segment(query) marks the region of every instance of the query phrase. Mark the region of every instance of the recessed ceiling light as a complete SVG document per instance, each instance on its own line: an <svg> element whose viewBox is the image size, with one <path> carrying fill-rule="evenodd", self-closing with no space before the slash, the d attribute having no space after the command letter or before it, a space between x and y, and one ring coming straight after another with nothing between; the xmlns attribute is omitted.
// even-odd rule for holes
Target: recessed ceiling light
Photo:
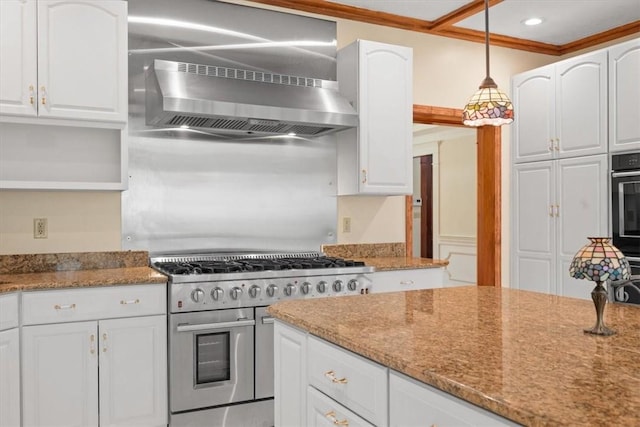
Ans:
<svg viewBox="0 0 640 427"><path fill-rule="evenodd" d="M523 21L521 22L525 25L529 26L533 26L541 24L543 21L543 19L534 17L535 18L530 18Z"/></svg>

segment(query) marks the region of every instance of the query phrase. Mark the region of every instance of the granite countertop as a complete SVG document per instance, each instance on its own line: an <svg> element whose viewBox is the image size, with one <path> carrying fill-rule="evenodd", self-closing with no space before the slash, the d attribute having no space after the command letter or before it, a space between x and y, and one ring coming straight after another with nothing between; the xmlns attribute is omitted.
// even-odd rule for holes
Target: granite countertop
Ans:
<svg viewBox="0 0 640 427"><path fill-rule="evenodd" d="M326 244L321 246L321 250L327 255L337 257L352 259L365 262L366 266L372 266L378 271L410 269L433 268L445 267L449 264L449 260L440 260L427 258L411 257L406 257L406 248L405 243L401 242L395 243L345 244Z"/></svg>
<svg viewBox="0 0 640 427"><path fill-rule="evenodd" d="M105 286L137 284L146 284L167 283L168 278L148 266L148 253L144 251L123 251L117 252L46 254L7 255L0 256L0 293L24 290L32 290Z"/></svg>
<svg viewBox="0 0 640 427"><path fill-rule="evenodd" d="M450 263L446 260L441 260L425 258L395 257L362 257L357 259L364 262L368 266L373 266L376 271L384 271L408 269L438 268L445 267Z"/></svg>
<svg viewBox="0 0 640 427"><path fill-rule="evenodd" d="M464 287L283 302L270 306L268 312L277 318L370 359L519 423L532 426L595 425L640 426L640 307L609 303L605 310L605 324L618 332L612 337L602 337L583 333L584 328L592 327L595 322L595 310L591 301L510 289L472 286Z"/></svg>

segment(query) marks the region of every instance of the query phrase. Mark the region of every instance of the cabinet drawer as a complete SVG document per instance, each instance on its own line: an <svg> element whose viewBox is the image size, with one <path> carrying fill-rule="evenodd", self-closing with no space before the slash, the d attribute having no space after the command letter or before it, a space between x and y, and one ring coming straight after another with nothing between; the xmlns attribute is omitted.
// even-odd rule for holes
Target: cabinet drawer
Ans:
<svg viewBox="0 0 640 427"><path fill-rule="evenodd" d="M519 426L516 423L484 409L404 375L390 371L389 378L389 405L390 427L418 427L434 425L445 427L473 427L484 426L488 427Z"/></svg>
<svg viewBox="0 0 640 427"><path fill-rule="evenodd" d="M23 292L23 325L79 321L108 318L140 316L166 313L166 289L164 284L156 285L140 285L105 287L86 289L73 289L27 292Z"/></svg>
<svg viewBox="0 0 640 427"><path fill-rule="evenodd" d="M369 423L348 409L318 391L309 385L307 392L307 427L331 426L340 425L352 427L374 427Z"/></svg>
<svg viewBox="0 0 640 427"><path fill-rule="evenodd" d="M308 383L375 425L387 425L387 369L376 363L347 351L320 339L310 336L308 342Z"/></svg>
<svg viewBox="0 0 640 427"><path fill-rule="evenodd" d="M18 293L9 293L11 294L0 295L0 331L16 327L18 326Z"/></svg>
<svg viewBox="0 0 640 427"><path fill-rule="evenodd" d="M393 292L426 289L439 288L443 286L444 280L444 268L426 268L424 269L409 269L403 270L381 271L376 272L371 275L372 281L370 288L370 293Z"/></svg>

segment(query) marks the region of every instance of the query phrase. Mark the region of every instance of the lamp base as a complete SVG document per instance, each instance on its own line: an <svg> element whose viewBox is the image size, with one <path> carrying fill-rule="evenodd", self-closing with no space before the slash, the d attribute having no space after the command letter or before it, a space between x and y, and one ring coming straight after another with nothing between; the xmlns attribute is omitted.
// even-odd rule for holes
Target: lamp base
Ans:
<svg viewBox="0 0 640 427"><path fill-rule="evenodd" d="M596 282L596 286L591 293L592 299L596 308L597 320L595 325L593 328L584 330L585 333L606 336L614 335L616 332L605 326L603 320L603 314L605 305L607 301L607 293L602 283L603 282Z"/></svg>

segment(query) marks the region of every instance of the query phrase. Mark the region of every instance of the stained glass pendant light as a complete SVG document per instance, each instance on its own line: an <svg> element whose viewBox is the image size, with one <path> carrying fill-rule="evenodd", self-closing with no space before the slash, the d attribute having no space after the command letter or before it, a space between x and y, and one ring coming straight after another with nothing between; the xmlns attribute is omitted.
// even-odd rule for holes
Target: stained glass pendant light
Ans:
<svg viewBox="0 0 640 427"><path fill-rule="evenodd" d="M463 124L469 126L475 127L488 125L499 126L513 122L513 105L509 98L505 93L498 89L497 85L490 76L489 45L489 27L488 0L485 0L485 26L486 76L479 87L479 89L470 99L463 111Z"/></svg>

